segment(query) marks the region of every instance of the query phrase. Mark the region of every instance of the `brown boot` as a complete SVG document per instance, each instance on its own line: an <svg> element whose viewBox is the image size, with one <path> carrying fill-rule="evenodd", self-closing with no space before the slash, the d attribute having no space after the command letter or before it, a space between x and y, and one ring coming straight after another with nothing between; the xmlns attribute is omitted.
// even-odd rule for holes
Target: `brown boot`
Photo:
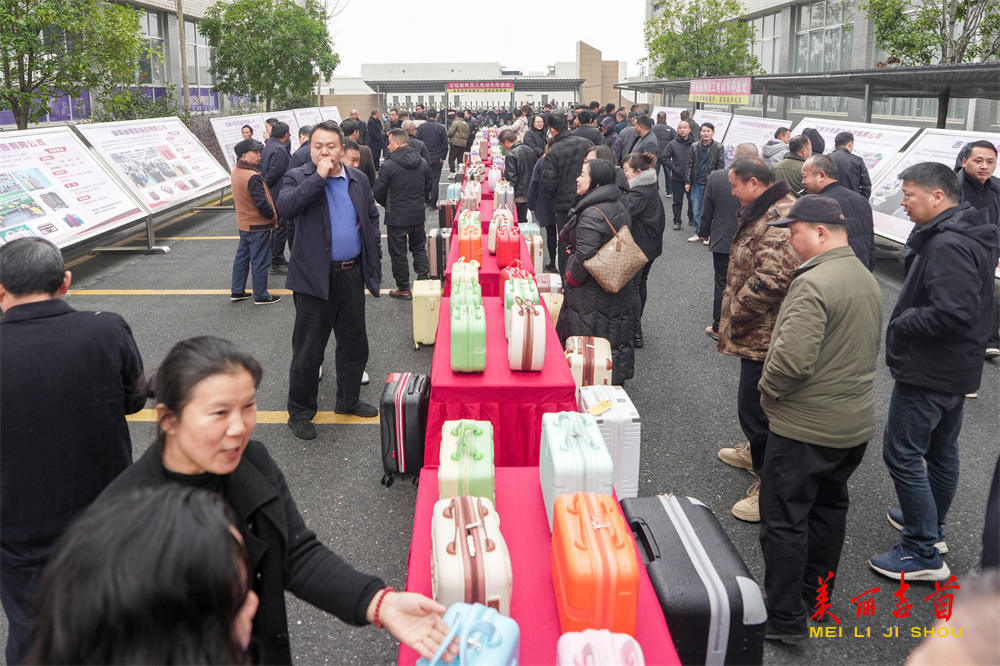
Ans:
<svg viewBox="0 0 1000 666"><path fill-rule="evenodd" d="M389 297L405 300L412 300L412 292L409 290L405 290L395 289L389 291Z"/></svg>

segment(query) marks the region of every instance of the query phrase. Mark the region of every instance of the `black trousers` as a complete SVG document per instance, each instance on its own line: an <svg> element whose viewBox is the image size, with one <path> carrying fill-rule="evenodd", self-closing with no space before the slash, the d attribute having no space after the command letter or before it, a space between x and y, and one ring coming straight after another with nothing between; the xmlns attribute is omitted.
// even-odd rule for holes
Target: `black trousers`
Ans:
<svg viewBox="0 0 1000 666"><path fill-rule="evenodd" d="M449 170L453 173L456 169L456 162L459 168L462 166L462 156L466 150L464 146L452 144L449 144L449 151L448 158Z"/></svg>
<svg viewBox="0 0 1000 666"><path fill-rule="evenodd" d="M762 374L763 362L741 359L737 402L738 416L741 427L750 444L750 449L753 467L756 474L760 475L764 460L764 453L769 433L769 421L760 404L760 396L758 385Z"/></svg>
<svg viewBox="0 0 1000 666"><path fill-rule="evenodd" d="M409 271L409 264L407 256L407 248L413 255L413 264L418 280L429 279L429 262L426 245L426 232L423 224L405 226L387 225L387 242L391 263L392 271L398 290L410 290Z"/></svg>
<svg viewBox="0 0 1000 666"><path fill-rule="evenodd" d="M546 265L555 266L556 264L557 242L557 232L554 224L545 227L546 239L546 245L548 252L548 261Z"/></svg>
<svg viewBox="0 0 1000 666"><path fill-rule="evenodd" d="M31 634L35 626L36 618L33 607L37 588L42 572L50 557L57 535L26 541L0 543L0 601L8 621L8 635L5 652L6 664L17 664L21 662L30 646Z"/></svg>
<svg viewBox="0 0 1000 666"><path fill-rule="evenodd" d="M442 160L432 159L429 165L433 176L433 183L430 190L427 194L427 203L432 206L436 206L439 198L440 185L443 162Z"/></svg>
<svg viewBox="0 0 1000 666"><path fill-rule="evenodd" d="M980 565L982 569L1000 567L1000 457L998 457L987 501L986 516L982 539L982 551Z"/></svg>
<svg viewBox="0 0 1000 666"><path fill-rule="evenodd" d="M515 202L515 206L517 218L517 223L520 224L526 223L528 220L528 213L527 202Z"/></svg>
<svg viewBox="0 0 1000 666"><path fill-rule="evenodd" d="M991 323L989 335L987 341L987 347L1000 347L1000 289L996 289L994 295L991 319Z"/></svg>
<svg viewBox="0 0 1000 666"><path fill-rule="evenodd" d="M557 267L561 276L565 276L566 265L568 258L567 249L567 245L560 240L557 241ZM555 225L557 240L568 219L568 211L555 211Z"/></svg>
<svg viewBox="0 0 1000 666"><path fill-rule="evenodd" d="M713 329L718 332L721 313L721 305L724 292L726 285L729 257L729 253L713 252L714 288L713 300L712 323Z"/></svg>
<svg viewBox="0 0 1000 666"><path fill-rule="evenodd" d="M335 358L337 391L335 409L339 411L351 411L359 402L362 375L368 361L369 351L365 317L365 288L360 260L351 268L343 271L338 264L331 264L329 278L329 298L323 299L302 293L293 293L295 308L295 319L292 337L292 358L289 377L289 390L287 406L290 420L311 420L317 412L319 373L331 332L336 338Z"/></svg>
<svg viewBox="0 0 1000 666"><path fill-rule="evenodd" d="M377 171L380 167L380 158L382 151L382 145L377 145L373 146L369 145L369 147L372 153L374 167Z"/></svg>
<svg viewBox="0 0 1000 666"><path fill-rule="evenodd" d="M664 180L664 192L668 194L672 194L672 189L671 185L672 177L672 173L669 167L664 164L661 159L657 163L658 170L663 174Z"/></svg>
<svg viewBox="0 0 1000 666"><path fill-rule="evenodd" d="M681 224L681 215L684 202L687 201L687 213L689 226L694 226L694 219L693 210L690 199L690 193L685 191L683 180L675 177L671 181L673 221L675 225Z"/></svg>
<svg viewBox="0 0 1000 666"><path fill-rule="evenodd" d="M841 449L814 445L769 433L761 479L760 502L761 527L759 536L765 564L765 596L769 620L779 629L805 631L807 615L812 614L819 578L826 580L829 572L836 574L844 539L849 499L847 481L863 458L868 442L851 448ZM835 576L827 582L828 592L832 593ZM808 612L803 600L809 601Z"/></svg>
<svg viewBox="0 0 1000 666"><path fill-rule="evenodd" d="M635 324L636 335L642 336L641 319L647 299L647 283L648 277L653 261L648 261L637 273L633 281L634 286L633 291L633 317Z"/></svg>
<svg viewBox="0 0 1000 666"><path fill-rule="evenodd" d="M284 253L286 242L290 251L292 245L294 232L286 219L279 217L277 227L272 233L272 237L271 241L272 245L272 265L288 264Z"/></svg>

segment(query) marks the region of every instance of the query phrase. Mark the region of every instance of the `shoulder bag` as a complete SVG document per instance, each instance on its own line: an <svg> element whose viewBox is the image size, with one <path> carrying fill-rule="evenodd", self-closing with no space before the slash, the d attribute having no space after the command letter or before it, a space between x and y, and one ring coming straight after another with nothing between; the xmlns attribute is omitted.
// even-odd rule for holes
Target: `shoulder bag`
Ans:
<svg viewBox="0 0 1000 666"><path fill-rule="evenodd" d="M590 274L607 293L618 293L637 273L649 260L635 242L628 227L624 225L621 230L616 231L605 213L597 205L589 207L599 211L607 223L613 235L592 257L582 263Z"/></svg>

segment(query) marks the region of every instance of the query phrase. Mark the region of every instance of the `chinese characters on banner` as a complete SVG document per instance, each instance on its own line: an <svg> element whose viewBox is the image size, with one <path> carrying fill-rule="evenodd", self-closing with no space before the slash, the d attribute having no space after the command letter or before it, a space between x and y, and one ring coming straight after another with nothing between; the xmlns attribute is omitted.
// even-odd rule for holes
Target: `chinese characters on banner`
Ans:
<svg viewBox="0 0 1000 666"><path fill-rule="evenodd" d="M511 92L514 88L514 81L509 81L498 80L496 81L478 81L446 82L446 89L447 93L479 92Z"/></svg>
<svg viewBox="0 0 1000 666"><path fill-rule="evenodd" d="M751 92L752 77L728 77L726 78L704 79L694 79L690 81L689 101L716 104L748 105Z"/></svg>

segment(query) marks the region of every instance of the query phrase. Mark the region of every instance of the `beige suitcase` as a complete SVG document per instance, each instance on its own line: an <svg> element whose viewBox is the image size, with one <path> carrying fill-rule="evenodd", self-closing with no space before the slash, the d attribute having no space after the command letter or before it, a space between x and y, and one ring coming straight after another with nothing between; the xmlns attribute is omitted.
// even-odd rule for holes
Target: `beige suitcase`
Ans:
<svg viewBox="0 0 1000 666"><path fill-rule="evenodd" d="M533 271L536 276L543 273L544 259L544 241L540 235L530 234L523 237L526 242L531 260Z"/></svg>
<svg viewBox="0 0 1000 666"><path fill-rule="evenodd" d="M421 344L433 345L435 341L442 295L442 283L438 280L418 280L413 283L412 292L412 305L413 337L415 349L419 349Z"/></svg>
<svg viewBox="0 0 1000 666"><path fill-rule="evenodd" d="M541 299L543 300L548 311L553 325L554 327L558 322L559 316L564 299L564 294L560 292L556 293L542 292L540 294Z"/></svg>
<svg viewBox="0 0 1000 666"><path fill-rule="evenodd" d="M518 298L511 308L511 314L510 335L508 341L508 358L510 370L518 371L541 371L544 366L546 342L546 326L542 307Z"/></svg>
<svg viewBox="0 0 1000 666"><path fill-rule="evenodd" d="M582 336L573 336L566 339L565 353L577 388L588 385L611 385L612 375L612 359L610 342L606 339L598 337Z"/></svg>
<svg viewBox="0 0 1000 666"><path fill-rule="evenodd" d="M497 236L499 228L501 225L514 226L514 217L512 213L505 208L495 209L489 224L488 241L488 249L491 254L496 254L497 242Z"/></svg>

